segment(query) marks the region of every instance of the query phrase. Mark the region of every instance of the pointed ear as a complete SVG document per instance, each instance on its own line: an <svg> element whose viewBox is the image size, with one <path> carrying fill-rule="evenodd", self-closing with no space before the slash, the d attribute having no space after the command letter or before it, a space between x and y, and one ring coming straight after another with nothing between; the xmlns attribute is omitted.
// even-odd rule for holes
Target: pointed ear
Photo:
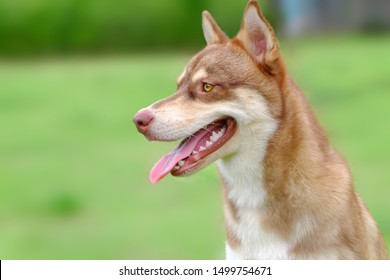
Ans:
<svg viewBox="0 0 390 280"><path fill-rule="evenodd" d="M202 26L205 39L208 45L212 44L225 43L230 40L229 39L221 29L208 11L204 11L202 14Z"/></svg>
<svg viewBox="0 0 390 280"><path fill-rule="evenodd" d="M262 14L258 5L257 0L250 0L247 5L243 18L241 29L236 38L240 41L244 47L257 63L262 64L272 71L273 66L274 63L280 56L278 44L273 29Z"/></svg>

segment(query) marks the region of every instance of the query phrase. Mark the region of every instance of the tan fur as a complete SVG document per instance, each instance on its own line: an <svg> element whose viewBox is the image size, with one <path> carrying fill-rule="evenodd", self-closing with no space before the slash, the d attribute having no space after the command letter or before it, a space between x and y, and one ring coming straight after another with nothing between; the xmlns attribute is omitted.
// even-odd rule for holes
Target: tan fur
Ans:
<svg viewBox="0 0 390 280"><path fill-rule="evenodd" d="M237 236L234 232L231 227L231 223L225 223L226 233L227 242L231 248L236 249L240 247L241 246L241 242ZM230 202L229 201L229 200L225 198L225 215L233 214L233 215L235 214L230 212L231 210L235 208L234 204ZM235 221L237 221L237 217L236 217L232 219Z"/></svg>
<svg viewBox="0 0 390 280"><path fill-rule="evenodd" d="M219 27L211 15L206 11L205 10L202 14L202 26L206 41L208 44L225 43L229 41L229 39Z"/></svg>
<svg viewBox="0 0 390 280"><path fill-rule="evenodd" d="M221 188L223 196L224 204L224 210L226 219L230 220L235 223L239 220L238 212L237 208L233 202L228 198L227 189L226 183L220 173L221 181ZM230 223L225 223L226 231L226 236L228 244L233 248L237 248L241 245L240 241L230 227Z"/></svg>
<svg viewBox="0 0 390 280"><path fill-rule="evenodd" d="M256 0L250 0L246 9L241 30L235 38L229 41L209 13L203 13L203 26L208 46L194 57L188 64L178 82L178 89L175 94L148 107L155 117L149 129L143 133L151 140L170 141L187 137L203 126L222 116L232 116L237 122L237 132L225 145L202 160L202 164L185 175L191 175L217 159L222 183L228 252L231 258L339 259L387 259L387 251L381 234L365 205L354 189L351 173L345 160L330 144L303 94L288 74L272 29L261 13ZM216 85L211 93L202 92L202 82ZM242 170L248 174L236 174Z"/></svg>
<svg viewBox="0 0 390 280"><path fill-rule="evenodd" d="M264 162L265 178L265 185L268 194L267 205L268 216L262 222L264 227L277 232L286 239L293 238L292 230L299 222L302 217L308 217L316 226L311 229L304 238L298 239L290 253L298 258L308 258L318 250L325 250L332 248L339 252L340 258L345 259L349 258L360 259L386 258L387 255L383 245L379 251L376 247L377 236L371 237L371 231L378 232L366 208L358 203L358 197L352 187L352 181L349 169L343 159L329 144L324 133L308 108L306 102L298 89L290 83L281 93L295 98L286 98L286 114L282 117L279 128L270 142ZM329 229L335 230L335 234L329 235Z"/></svg>

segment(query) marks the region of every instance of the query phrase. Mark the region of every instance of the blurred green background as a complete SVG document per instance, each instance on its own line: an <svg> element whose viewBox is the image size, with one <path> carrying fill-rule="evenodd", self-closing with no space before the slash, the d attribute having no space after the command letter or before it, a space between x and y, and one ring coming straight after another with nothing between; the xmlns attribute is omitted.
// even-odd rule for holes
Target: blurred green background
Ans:
<svg viewBox="0 0 390 280"><path fill-rule="evenodd" d="M174 92L176 79L191 56L204 45L201 29L201 10L209 9L229 36L234 36L238 30L243 10L247 1L199 1L166 0L135 1L71 0L67 1L31 0L1 0L0 8L0 259L224 259L225 232L219 183L214 164L192 177L176 178L169 176L155 186L148 182L148 173L154 162L174 147L176 143L150 143L138 134L132 122L133 115L141 108ZM324 28L309 31L300 28L288 33L290 25L280 7L273 2L264 0L261 5L281 36L281 47L291 73L307 95L334 144L350 162L358 190L371 211L390 246L390 147L389 111L390 97L390 35L381 25L365 24L340 25L337 30Z"/></svg>

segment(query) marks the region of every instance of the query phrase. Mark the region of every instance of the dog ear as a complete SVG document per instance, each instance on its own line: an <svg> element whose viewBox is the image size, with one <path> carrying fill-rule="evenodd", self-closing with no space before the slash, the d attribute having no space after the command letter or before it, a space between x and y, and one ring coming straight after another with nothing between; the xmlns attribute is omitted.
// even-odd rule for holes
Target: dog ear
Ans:
<svg viewBox="0 0 390 280"><path fill-rule="evenodd" d="M262 14L258 4L257 0L250 0L248 3L244 13L241 29L236 37L241 43L247 51L254 59L256 62L261 64L272 72L274 67L275 62L280 56L278 43L273 30L271 26Z"/></svg>
<svg viewBox="0 0 390 280"><path fill-rule="evenodd" d="M208 11L204 11L202 14L202 25L204 36L205 39L208 45L213 44L217 44L226 43L229 39L221 29Z"/></svg>

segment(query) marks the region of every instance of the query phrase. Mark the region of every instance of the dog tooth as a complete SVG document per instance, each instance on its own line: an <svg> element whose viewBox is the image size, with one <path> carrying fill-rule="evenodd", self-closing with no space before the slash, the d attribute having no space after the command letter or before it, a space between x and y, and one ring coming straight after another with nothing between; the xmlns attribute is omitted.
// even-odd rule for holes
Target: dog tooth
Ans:
<svg viewBox="0 0 390 280"><path fill-rule="evenodd" d="M210 147L213 143L212 141L206 141L206 147Z"/></svg>
<svg viewBox="0 0 390 280"><path fill-rule="evenodd" d="M183 166L185 162L186 161L182 160L178 162L179 167L180 166Z"/></svg>
<svg viewBox="0 0 390 280"><path fill-rule="evenodd" d="M177 170L181 168L179 166L175 166L173 170Z"/></svg>
<svg viewBox="0 0 390 280"><path fill-rule="evenodd" d="M211 137L210 135L210 140L214 142L219 139L219 137L218 132L217 134L214 130Z"/></svg>
<svg viewBox="0 0 390 280"><path fill-rule="evenodd" d="M206 150L206 148L202 146L200 146L199 151L200 152Z"/></svg>
<svg viewBox="0 0 390 280"><path fill-rule="evenodd" d="M194 150L192 153L194 155L198 154L198 152Z"/></svg>

